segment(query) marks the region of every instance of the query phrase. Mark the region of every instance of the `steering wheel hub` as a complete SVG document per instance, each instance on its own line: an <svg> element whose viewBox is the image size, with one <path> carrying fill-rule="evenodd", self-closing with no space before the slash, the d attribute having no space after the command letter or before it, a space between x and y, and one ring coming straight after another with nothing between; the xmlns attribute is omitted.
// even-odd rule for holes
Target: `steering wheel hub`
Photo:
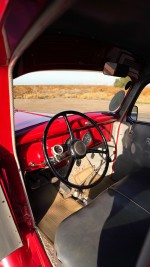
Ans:
<svg viewBox="0 0 150 267"><path fill-rule="evenodd" d="M76 159L80 159L84 157L86 154L86 146L82 140L76 140L73 144L72 148L73 154L74 155Z"/></svg>

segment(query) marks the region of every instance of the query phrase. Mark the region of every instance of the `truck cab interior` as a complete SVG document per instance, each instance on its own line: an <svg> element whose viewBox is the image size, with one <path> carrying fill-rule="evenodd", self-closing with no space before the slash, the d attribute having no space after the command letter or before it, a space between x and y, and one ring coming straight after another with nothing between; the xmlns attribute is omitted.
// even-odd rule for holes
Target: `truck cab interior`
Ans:
<svg viewBox="0 0 150 267"><path fill-rule="evenodd" d="M145 0L138 2L134 0L118 1L98 0L66 1L32 1L27 0L25 4L23 1L12 1L5 20L3 24L3 33L7 39L10 51L9 65L11 76L11 81L25 74L37 71L65 70L88 71L98 72L108 76L121 77L130 77L129 81L124 88L114 95L107 112L99 110L84 112L72 109L66 110L60 100L60 107L61 111L56 114L45 114L38 112L31 112L15 109L11 118L11 133L16 173L16 180L10 181L12 188L17 187L23 188L22 194L26 200L29 228L35 229L53 266L75 267L79 266L86 267L121 267L129 266L145 267L150 265L149 249L150 243L149 229L150 223L150 86L150 41L149 34L150 18L149 14L150 2ZM147 99L143 109L141 104L143 94ZM8 161L4 163L12 166L11 157L8 157ZM8 166L7 174L11 174L11 168ZM27 18L24 10L30 10ZM15 198L19 197L15 188ZM11 99L9 103L14 103Z"/></svg>

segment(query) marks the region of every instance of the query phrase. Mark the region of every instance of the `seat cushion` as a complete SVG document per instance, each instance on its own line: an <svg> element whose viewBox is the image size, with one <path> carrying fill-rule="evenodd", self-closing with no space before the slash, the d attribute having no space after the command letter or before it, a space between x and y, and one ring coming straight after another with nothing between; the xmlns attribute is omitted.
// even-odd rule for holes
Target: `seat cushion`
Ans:
<svg viewBox="0 0 150 267"><path fill-rule="evenodd" d="M114 267L135 266L147 233L150 225L150 172L144 170L144 176L142 169L141 172L132 174L120 181L103 192L87 206L72 215L62 222L58 228L55 239L55 246L58 257L65 267L95 267L99 266L104 267Z"/></svg>

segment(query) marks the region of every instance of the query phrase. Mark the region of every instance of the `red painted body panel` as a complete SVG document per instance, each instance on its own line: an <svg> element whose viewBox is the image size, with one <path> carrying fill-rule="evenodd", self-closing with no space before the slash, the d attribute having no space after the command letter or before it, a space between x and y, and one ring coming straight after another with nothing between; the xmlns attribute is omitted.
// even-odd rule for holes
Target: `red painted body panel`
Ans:
<svg viewBox="0 0 150 267"><path fill-rule="evenodd" d="M1 159L1 163L3 167L4 170L6 171L7 177L9 181L9 188L12 188L9 192L9 197L15 213L17 217L23 221L25 220L25 216L22 215L24 214L28 214L28 221L29 225L32 226L32 220L29 219L31 217L26 200L25 193L20 179L20 175L18 171L18 167L14 156L14 149L12 141L13 141L11 125L12 121L11 120L10 97L8 87L8 68L6 67L1 67L0 70L1 75L0 76L0 88L6 88L6 90L0 90L0 98L3 99L3 105L0 105L0 113L2 120L0 120L0 128L5 130L0 130L0 137ZM5 114L5 118L4 120L3 114Z"/></svg>
<svg viewBox="0 0 150 267"><path fill-rule="evenodd" d="M29 127L49 121L49 120L51 116L45 116L41 114L31 113L28 112L15 110L14 117L15 115L15 131L19 131Z"/></svg>
<svg viewBox="0 0 150 267"><path fill-rule="evenodd" d="M10 5L10 1L8 0L4 0L6 1L1 1L0 4L0 46L1 50L0 55L0 65L5 66L7 65L8 61L7 62L8 56L9 58L8 52L6 48L7 46L7 42L5 38L5 31L3 27L3 23L5 18L5 16L4 16L8 6Z"/></svg>
<svg viewBox="0 0 150 267"><path fill-rule="evenodd" d="M4 14L5 11L9 2L9 0L5 0L4 2L3 0L3 4L1 1L0 8L0 21L2 21Z"/></svg>
<svg viewBox="0 0 150 267"><path fill-rule="evenodd" d="M11 89L12 80L10 76L10 70L11 66L9 65L14 51L16 52L15 57L17 57L17 47L21 41L21 39L41 12L45 5L50 0L40 1L12 1L4 0L0 2L0 75L0 98L2 102L0 106L0 149L0 166L3 176L2 174L3 183L0 183L3 187L6 199L11 206L10 207L17 226L18 231L21 237L23 243L23 247L13 252L0 262L0 266L7 267L35 266L37 267L41 266L50 267L51 265L46 255L43 247L39 240L33 227L34 224L30 208L29 208L24 188L22 183L17 161L15 157L15 148L13 142L14 139L13 124L11 93L12 87ZM31 9L23 10L25 19L22 21L22 14L19 9L15 8L16 4L28 7L28 3L34 6L34 17ZM18 22L15 29L14 24L17 20L18 17ZM30 22L28 19L27 12L30 17ZM21 46L20 48L21 52L23 49ZM20 53L19 48L18 53Z"/></svg>
<svg viewBox="0 0 150 267"><path fill-rule="evenodd" d="M46 267L52 267L52 266L46 255L44 250L35 231L26 235L26 240L24 240L24 246L21 248L20 248L12 253L6 258L5 258L1 261L0 262L0 267L41 267L39 266Z"/></svg>
<svg viewBox="0 0 150 267"><path fill-rule="evenodd" d="M42 246L39 242L38 238L35 237L34 231L31 239L31 229L33 229L33 223L30 210L29 209L23 186L19 175L17 163L14 156L14 150L12 141L11 118L10 100L10 96L8 88L8 67L0 67L0 87L8 90L0 90L0 98L3 99L3 105L0 105L0 114L2 119L4 113L6 118L0 121L0 126L2 130L0 132L0 140L1 162L1 166L5 174L3 177L3 182L5 186L5 195L7 200L11 205L17 226L22 238L24 246L20 249L13 253L9 256L2 262L0 266L20 266L39 266L41 263L44 266L51 266L46 256ZM26 233L24 230L23 225L25 225L28 230L28 243L26 239L27 238ZM34 236L34 242L33 238Z"/></svg>

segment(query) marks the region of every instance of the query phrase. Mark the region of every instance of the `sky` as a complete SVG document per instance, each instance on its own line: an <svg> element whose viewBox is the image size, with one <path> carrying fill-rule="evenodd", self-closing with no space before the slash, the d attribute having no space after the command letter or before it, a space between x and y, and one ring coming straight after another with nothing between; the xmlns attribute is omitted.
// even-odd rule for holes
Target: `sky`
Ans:
<svg viewBox="0 0 150 267"><path fill-rule="evenodd" d="M21 76L18 78L14 79L14 85L74 85L113 85L114 81L115 81L116 77L108 76L104 75L97 71L98 72L86 71L42 71L38 72L34 72Z"/></svg>

